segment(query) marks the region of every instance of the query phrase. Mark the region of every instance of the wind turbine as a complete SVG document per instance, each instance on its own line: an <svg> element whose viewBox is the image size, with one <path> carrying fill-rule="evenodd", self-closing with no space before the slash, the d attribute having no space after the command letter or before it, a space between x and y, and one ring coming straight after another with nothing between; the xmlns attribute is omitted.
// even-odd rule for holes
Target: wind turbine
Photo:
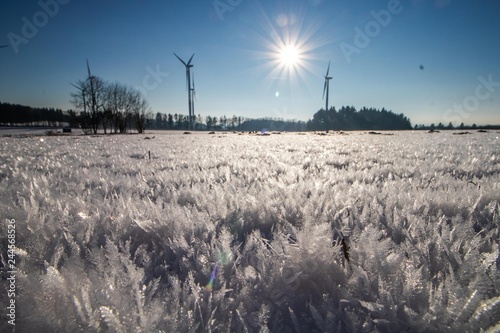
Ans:
<svg viewBox="0 0 500 333"><path fill-rule="evenodd" d="M91 74L89 63L87 58L86 60L87 66L88 76L86 81L91 81L91 85L93 81L96 77ZM76 87L77 86L71 83L70 84Z"/></svg>
<svg viewBox="0 0 500 333"><path fill-rule="evenodd" d="M81 92L83 100L84 113L85 112L87 112L87 101L86 103L87 94L90 94L91 102L92 102L91 106L91 110L94 115L96 103L96 97L94 91L94 80L97 78L91 74L89 63L87 58L86 60L88 75L87 79L83 82L81 81L80 80L78 85L71 83L69 84L74 87ZM90 93L88 90L88 86L85 85L85 82L90 82Z"/></svg>
<svg viewBox="0 0 500 333"><path fill-rule="evenodd" d="M96 77L91 75L91 73L88 60L87 58L87 64L88 76L86 81L90 81L92 86L93 81ZM81 88L76 85L72 83L69 84L75 87L75 88L79 89Z"/></svg>
<svg viewBox="0 0 500 333"><path fill-rule="evenodd" d="M330 62L329 60L328 68L325 77L325 81L323 95L323 100L325 97L325 92L326 94L326 109L324 110L328 111L329 90L329 81L333 78L329 76Z"/></svg>
<svg viewBox="0 0 500 333"><path fill-rule="evenodd" d="M195 85L194 74L192 74L192 81L193 83L191 91L192 95L192 99L191 101L192 105L191 108L193 119L194 121L195 117L195 113L194 102L196 99L196 94Z"/></svg>
<svg viewBox="0 0 500 333"><path fill-rule="evenodd" d="M187 63L174 53L174 54L181 62L186 68L186 79L188 94L189 119L191 129L195 128L194 127L194 106L193 95L192 95L194 88L191 88L191 74L190 70L193 66L191 62L194 56L194 53L191 57Z"/></svg>

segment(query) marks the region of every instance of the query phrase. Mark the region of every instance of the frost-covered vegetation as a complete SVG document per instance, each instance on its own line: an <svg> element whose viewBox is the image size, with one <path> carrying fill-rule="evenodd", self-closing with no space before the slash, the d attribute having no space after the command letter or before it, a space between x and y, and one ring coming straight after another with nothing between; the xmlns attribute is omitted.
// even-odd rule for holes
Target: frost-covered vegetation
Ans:
<svg viewBox="0 0 500 333"><path fill-rule="evenodd" d="M17 332L423 332L496 331L500 330L500 258L499 254L500 198L500 142L496 133L476 133L464 136L403 132L390 136L355 133L323 136L288 134L266 136L193 134L189 135L156 135L152 140L145 140L143 135L96 137L1 138L0 145L0 202L3 219L0 232L2 264L6 265L7 229L5 219L16 219L17 232ZM0 331L11 329L2 310ZM1 307L5 310L8 299L2 291ZM2 290L7 288L6 275L2 275Z"/></svg>

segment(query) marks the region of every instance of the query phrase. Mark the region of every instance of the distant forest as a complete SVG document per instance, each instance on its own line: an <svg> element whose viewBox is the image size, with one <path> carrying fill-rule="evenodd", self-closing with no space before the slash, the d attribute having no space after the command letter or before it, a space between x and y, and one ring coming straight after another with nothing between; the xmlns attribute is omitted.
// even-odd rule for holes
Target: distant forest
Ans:
<svg viewBox="0 0 500 333"><path fill-rule="evenodd" d="M223 116L219 117L213 117L209 115L205 117L198 115L195 121L195 129L200 130L223 130L246 131L260 131L264 129L271 131L306 131L306 121L285 120L280 118L268 118L252 119L234 115L230 117ZM161 113L157 113L155 119L151 121L149 128L153 129L180 130L187 130L189 126L189 119L187 115L170 114L166 115Z"/></svg>
<svg viewBox="0 0 500 333"><path fill-rule="evenodd" d="M219 117L197 115L195 123L195 130L244 131L260 131L264 129L271 131L303 131L348 130L403 130L412 129L411 121L405 116L385 109L363 108L358 111L353 107L345 106L337 111L333 106L329 111L321 110L315 113L312 119L307 122L277 118L268 118L252 119L234 115L230 117L223 116ZM0 102L0 126L28 126L51 127L70 127L75 128L82 127L86 120L78 112L71 110L65 111L53 108L35 108L27 106L5 103ZM147 129L170 130L189 130L189 116L180 114L165 114L159 112L155 114L149 113L145 125ZM446 125L440 124L423 125L417 124L413 128L419 130L474 129L499 129L500 125L490 125L482 126L462 124L455 126L451 123Z"/></svg>
<svg viewBox="0 0 500 333"><path fill-rule="evenodd" d="M0 126L29 126L52 127L60 127L65 126L78 127L79 123L79 116L73 111L64 111L60 109L48 108L35 108L21 105L5 103L0 103Z"/></svg>
<svg viewBox="0 0 500 333"><path fill-rule="evenodd" d="M21 105L5 103L0 102L0 126L44 127L68 127L77 128L86 125L87 120L78 113L72 110L64 111L60 109L48 108L35 108ZM277 118L272 118L252 119L234 115L230 117L223 116L219 117L205 116L197 115L195 125L196 130L224 130L247 131L259 131L265 128L271 131L306 131L306 123L302 121L288 120ZM146 121L146 129L169 130L188 130L189 126L189 116L180 114L164 114L159 112L154 115L150 114Z"/></svg>
<svg viewBox="0 0 500 333"><path fill-rule="evenodd" d="M326 111L322 109L314 114L313 119L307 122L307 130L323 131L324 130L402 130L413 129L410 120L402 114L396 114L383 108L380 110L373 108L368 108L364 107L358 111L353 106L343 106L339 111L333 107Z"/></svg>
<svg viewBox="0 0 500 333"><path fill-rule="evenodd" d="M0 126L27 126L50 127L70 127L75 128L87 126L87 120L78 113L72 110L67 111L51 108L34 108L27 106L5 103L0 103ZM195 123L195 130L223 130L246 131L260 131L264 129L271 131L306 131L306 121L285 120L280 118L272 118L252 119L234 115L230 117L223 116L219 117L197 115ZM180 114L164 114L159 112L154 115L150 114L146 121L145 127L148 129L167 130L189 130L189 116Z"/></svg>
<svg viewBox="0 0 500 333"><path fill-rule="evenodd" d="M430 125L416 124L413 129L420 130L429 130L433 131L440 130L452 130L456 129L463 130L470 130L468 129L476 130L474 129L495 130L500 129L500 125L483 125L479 126L475 124L475 123L471 125L467 125L463 123L456 127L450 122L449 124L445 126L442 122L436 125L433 123Z"/></svg>

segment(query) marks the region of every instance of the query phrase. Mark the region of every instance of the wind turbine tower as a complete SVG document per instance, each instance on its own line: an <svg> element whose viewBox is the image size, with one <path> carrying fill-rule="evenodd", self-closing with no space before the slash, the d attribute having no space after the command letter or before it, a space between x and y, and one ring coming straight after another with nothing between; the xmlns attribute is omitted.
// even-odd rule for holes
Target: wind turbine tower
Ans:
<svg viewBox="0 0 500 333"><path fill-rule="evenodd" d="M329 101L329 81L333 78L329 76L330 62L329 60L328 68L325 77L324 89L323 94L323 100L325 97L325 92L326 94L326 106L325 111L328 111Z"/></svg>
<svg viewBox="0 0 500 333"><path fill-rule="evenodd" d="M186 79L188 94L189 119L190 127L192 129L194 129L194 122L195 118L194 113L194 107L193 94L194 88L191 87L191 73L190 71L193 66L191 62L194 56L194 53L191 57L187 63L174 53L174 54L181 62L186 68Z"/></svg>
<svg viewBox="0 0 500 333"><path fill-rule="evenodd" d="M191 95L192 97L191 102L192 104L191 109L193 120L194 123L195 119L195 112L194 103L196 99L196 93L195 86L194 73L192 76L192 82L193 82L191 91Z"/></svg>

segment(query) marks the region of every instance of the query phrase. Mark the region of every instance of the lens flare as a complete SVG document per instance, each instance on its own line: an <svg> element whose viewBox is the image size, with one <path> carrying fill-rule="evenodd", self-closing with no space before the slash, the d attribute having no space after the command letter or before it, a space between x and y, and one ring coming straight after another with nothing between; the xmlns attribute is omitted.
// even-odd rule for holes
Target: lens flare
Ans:
<svg viewBox="0 0 500 333"><path fill-rule="evenodd" d="M211 277L208 284L207 283L206 290L210 292L214 289L213 288L214 283L217 273L218 273L219 263L216 263L216 264L212 272Z"/></svg>
<svg viewBox="0 0 500 333"><path fill-rule="evenodd" d="M213 291L215 279L216 279L218 271L220 266L226 265L230 262L231 258L230 254L222 250L218 250L217 255L217 261L211 274L210 280L209 281L205 288L208 292L209 292Z"/></svg>

